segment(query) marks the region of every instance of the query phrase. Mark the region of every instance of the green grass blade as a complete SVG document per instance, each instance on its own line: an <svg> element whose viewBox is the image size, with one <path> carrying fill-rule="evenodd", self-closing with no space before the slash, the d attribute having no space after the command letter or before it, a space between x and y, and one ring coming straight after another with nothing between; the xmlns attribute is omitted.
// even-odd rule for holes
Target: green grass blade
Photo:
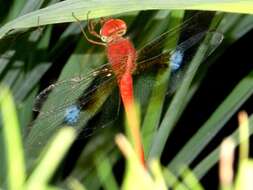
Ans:
<svg viewBox="0 0 253 190"><path fill-rule="evenodd" d="M95 158L100 157L102 152L103 154L110 163L111 165L115 165L120 156L118 151L115 147L114 141L112 141L113 138L116 133L115 131L115 127L119 127L121 126L117 126L113 125L115 126L108 126L107 129L103 129L103 133L98 133L93 135L91 140L87 145L80 156L75 168L71 175L73 178L77 178L84 182L85 186L89 187L92 189L98 189L101 185L101 181L98 177L97 170L96 172L96 167L98 167L94 161Z"/></svg>
<svg viewBox="0 0 253 190"><path fill-rule="evenodd" d="M245 13L253 13L253 2L248 0L208 0L204 1L200 0L191 0L187 1L179 0L181 1L175 0L168 1L162 0L152 1L154 0L136 1L121 0L115 1L102 1L102 2L98 0L94 1L72 0L65 0L67 1L60 2L53 5L31 13L22 16L10 22L3 26L0 30L0 39L12 30L23 28L36 27L39 25L45 25L50 24L68 22L72 22L76 20L72 17L72 13L76 13L74 14L81 19L86 19L87 12L91 11L90 17L95 18L127 12L131 11L142 10L167 9L172 9L211 10L225 11Z"/></svg>
<svg viewBox="0 0 253 190"><path fill-rule="evenodd" d="M20 127L21 127L23 132L27 130L27 127L31 121L33 117L33 113L32 109L34 101L34 97L35 97L37 93L37 89L35 89L21 102L23 103L19 105L18 109L19 117Z"/></svg>
<svg viewBox="0 0 253 190"><path fill-rule="evenodd" d="M166 142L170 133L175 125L183 110L181 109L184 107L187 95L188 92L193 79L198 68L202 62L210 53L211 50L211 52L216 49L216 47L220 44L222 40L222 35L220 34L216 34L219 36L214 37L214 38L218 37L217 38L218 41L213 44L212 39L211 41L209 34L208 36L205 40L200 46L197 52L193 58L186 73L181 85L177 91L169 107L166 112L166 113L156 134L152 144L149 157L160 157L164 148Z"/></svg>
<svg viewBox="0 0 253 190"><path fill-rule="evenodd" d="M33 11L40 8L45 1L46 0L28 0L24 6L21 12L20 11L20 15L23 15Z"/></svg>
<svg viewBox="0 0 253 190"><path fill-rule="evenodd" d="M15 53L15 50L9 50L5 52L6 53L1 54L0 61L0 75L1 75L9 63L11 59Z"/></svg>
<svg viewBox="0 0 253 190"><path fill-rule="evenodd" d="M180 151L171 162L168 167L174 172L178 173L181 164L188 165L191 163L204 148L212 139L224 125L234 114L247 99L252 95L253 91L253 72L252 72L240 82L223 102L206 122L196 133L189 141Z"/></svg>
<svg viewBox="0 0 253 190"><path fill-rule="evenodd" d="M176 176L166 168L163 169L164 180L165 180L168 187L174 190L174 189L179 190L187 190L190 188L187 188L187 186L179 180L177 176Z"/></svg>
<svg viewBox="0 0 253 190"><path fill-rule="evenodd" d="M27 182L27 189L43 189L44 186L48 184L54 173L72 144L75 138L75 132L73 128L63 128L55 137L50 145L47 149L46 153L43 155L42 159L29 178Z"/></svg>
<svg viewBox="0 0 253 190"><path fill-rule="evenodd" d="M43 63L45 64L40 64L33 69L29 74L29 75L24 78L26 79L23 79L22 84L23 85L19 86L15 92L15 99L19 100L23 100L31 91L34 87L39 81L43 75L49 68L52 65L49 63Z"/></svg>
<svg viewBox="0 0 253 190"><path fill-rule="evenodd" d="M32 67L28 72L24 73L21 80L17 80L15 85L13 88L15 100L22 101L31 91L40 80L45 73L50 67L52 65L51 62L42 61L38 59L37 60L38 54L42 60L47 60L47 53L45 50L48 48L51 36L51 28L50 26L43 34L42 30L37 30L30 34L30 38L34 33L34 37L33 40L35 47L29 47L32 49L33 53L27 55L30 61L30 64L28 63ZM43 36L40 38L41 34Z"/></svg>
<svg viewBox="0 0 253 190"><path fill-rule="evenodd" d="M239 169L236 180L235 185L235 189L251 190L253 184L252 180L253 176L253 160L251 159L245 159L247 160L243 160L239 167Z"/></svg>
<svg viewBox="0 0 253 190"><path fill-rule="evenodd" d="M219 159L219 156L220 146L215 149L204 159L199 163L196 166L193 170L194 173L199 180L217 163ZM234 140L235 144L235 145L239 145L240 141L239 136L239 130L237 129L229 136ZM249 118L249 135L250 137L253 133L253 116L252 114Z"/></svg>
<svg viewBox="0 0 253 190"><path fill-rule="evenodd" d="M11 66L6 74L1 81L1 82L10 87L12 87L15 83L15 82L22 73L22 70L15 69L15 67L20 67L25 63L22 61L18 61L18 60L14 62L13 62Z"/></svg>
<svg viewBox="0 0 253 190"><path fill-rule="evenodd" d="M101 182L105 190L116 190L120 188L118 186L116 180L113 175L112 171L112 167L113 167L109 159L102 153L101 154L97 153L97 155L95 159L96 165L97 175L98 175Z"/></svg>
<svg viewBox="0 0 253 190"><path fill-rule="evenodd" d="M183 183L185 183L189 189L200 190L204 190L203 186L201 185L199 180L198 179L195 175L190 169L186 168L182 176L181 176Z"/></svg>
<svg viewBox="0 0 253 190"><path fill-rule="evenodd" d="M5 147L6 154L7 170L6 174L7 176L8 188L11 189L21 189L24 183L26 174L25 169L24 152L23 154L22 140L16 112L14 103L10 92L6 87L2 86L0 86L1 91L0 94L0 105L3 124L3 135Z"/></svg>
<svg viewBox="0 0 253 190"><path fill-rule="evenodd" d="M166 94L167 89L167 85L170 75L170 69L169 69L165 72L159 72L157 76L155 85L154 85L150 99L150 103L149 104L146 112L142 127L143 141L145 155L149 152L150 148L156 129L158 126L160 119L162 111L164 101ZM184 15L184 11L175 11L171 13L171 19L169 19L170 23L169 29L173 28L179 25L182 21ZM166 48L171 49L176 46L180 33L177 34L179 35L172 36L175 38L171 39L172 38L168 39L170 42L168 46L166 46Z"/></svg>
<svg viewBox="0 0 253 190"><path fill-rule="evenodd" d="M82 185L77 179L73 178L70 177L67 181L67 187L72 190L86 190L85 186Z"/></svg>
<svg viewBox="0 0 253 190"><path fill-rule="evenodd" d="M12 4L12 6L9 13L6 18L7 21L8 19L8 21L13 19L18 16L23 7L25 3L25 0L21 0L17 1L14 1Z"/></svg>
<svg viewBox="0 0 253 190"><path fill-rule="evenodd" d="M253 22L252 21L252 17L247 15L226 14L224 19L221 24L221 27L218 29L224 32L226 31L226 42L229 43L224 46L223 49L230 44L234 42L247 33L252 27ZM211 153L195 167L194 172L199 179L201 179L208 171L218 160L219 152L218 148ZM221 47L221 51L217 52L218 54L222 54L223 51Z"/></svg>

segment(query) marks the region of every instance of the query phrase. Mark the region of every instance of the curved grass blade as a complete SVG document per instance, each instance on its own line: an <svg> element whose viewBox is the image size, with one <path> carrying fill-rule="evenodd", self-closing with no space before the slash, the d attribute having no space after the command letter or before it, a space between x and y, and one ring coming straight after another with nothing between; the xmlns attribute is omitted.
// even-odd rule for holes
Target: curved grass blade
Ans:
<svg viewBox="0 0 253 190"><path fill-rule="evenodd" d="M39 25L44 25L57 23L70 22L75 21L71 14L74 13L79 19L86 19L86 15L90 10L92 13L91 18L95 18L138 10L170 9L205 10L227 11L234 12L249 13L253 13L253 2L246 0L207 0L204 2L200 0L192 0L180 2L177 0L168 1L160 0L155 1L151 0L133 2L124 0L114 1L107 1L103 2L95 0L90 1L76 0L66 0L42 9L22 16L10 22L3 26L0 30L0 39L12 31L22 28L35 27Z"/></svg>
<svg viewBox="0 0 253 190"><path fill-rule="evenodd" d="M162 111L164 99L165 99L167 88L167 83L170 77L171 72L169 71L165 73L160 71L157 76L156 81L157 81L154 85L151 96L146 113L144 119L142 126L143 142L144 150L145 154L147 154L150 148L152 142L153 136L154 135L160 119ZM181 23L184 16L184 11L173 11L170 15L170 19L171 21L169 27L175 28L179 23ZM179 33L172 36L174 37L168 38L172 42L166 47L168 48L175 47L178 41L179 37Z"/></svg>
<svg viewBox="0 0 253 190"><path fill-rule="evenodd" d="M250 96L251 92L251 84L252 82L251 77L252 73L251 73L241 81L234 89L224 102L224 103L221 104L220 111L224 110L224 113L219 115L216 119L222 121L225 119L224 124L229 120L230 116L229 112L232 110L232 115L237 111L234 111L238 109ZM219 31L223 31L226 35L226 42L229 44L224 45L223 49L229 45L233 43L240 38L246 33L248 32L250 27L252 28L252 17L247 15L226 14L219 27ZM217 162L218 158L218 150L214 150L210 155L195 167L194 171L200 180L204 176L207 171ZM173 163L170 163L169 167L176 170L177 166L173 167L174 164L179 164L185 161L180 159L184 157L176 157L173 159ZM194 160L196 156L192 156L194 155L193 153L190 157L188 154L186 159L190 163ZM223 106L225 102L233 102L234 99L234 103L230 106L234 108L232 109L230 107ZM212 129L214 128L218 128L223 126L213 126L209 128L215 131L221 129ZM203 148L199 147L198 152L201 152ZM181 152L181 151L180 156L186 156ZM199 144L205 143L200 141L198 140ZM221 51L216 53L220 54L222 53L222 49ZM207 121L213 120L212 117ZM226 114L226 109L228 109L227 112L229 115ZM231 100L226 100L229 98ZM224 118L225 113L226 116ZM207 139L203 139L204 141ZM235 95L238 94L238 96Z"/></svg>
<svg viewBox="0 0 253 190"><path fill-rule="evenodd" d="M252 72L239 83L230 94L216 110L213 114L199 130L180 151L174 159L170 163L168 167L176 174L180 173L180 170L178 170L181 164L188 165L192 162L210 141L219 131L223 126L234 114L243 103L251 96L253 92L252 88L253 82L252 77L253 79L253 72Z"/></svg>
<svg viewBox="0 0 253 190"><path fill-rule="evenodd" d="M22 147L22 142L18 120L13 99L12 100L11 94L7 87L1 85L0 101L0 105L1 117L3 124L3 136L5 147L6 154L5 155L6 167L5 176L7 172L7 178L8 188L13 189L21 189L25 181L26 171L25 173L25 168L24 153Z"/></svg>
<svg viewBox="0 0 253 190"><path fill-rule="evenodd" d="M47 151L45 151L43 157L32 173L29 177L26 184L26 189L49 189L47 188L46 188L50 182L51 178L52 178L63 159L65 155L68 151L75 139L75 135L76 135L74 130L70 128L65 128L59 131L59 132L54 138L51 142L50 145L51 146L47 145Z"/></svg>
<svg viewBox="0 0 253 190"><path fill-rule="evenodd" d="M199 163L198 163L196 167L194 167L193 171L197 178L201 180L204 176L219 160L220 146L215 149L204 159ZM239 136L239 131L237 128L230 136L234 141L236 145L239 145L240 141ZM253 116L252 114L249 118L249 135L250 137L253 133Z"/></svg>
<svg viewBox="0 0 253 190"><path fill-rule="evenodd" d="M161 123L159 130L157 132L155 137L151 148L149 157L160 157L168 137L180 114L182 112L181 107L183 104L184 97L186 97L187 92L190 86L195 74L196 73L199 66L202 62L205 59L219 46L223 39L223 35L219 33L213 33L213 37L212 35L208 35L204 42L201 44L188 69L187 70L184 78L182 82L182 84L176 93L168 109L167 110L163 120Z"/></svg>

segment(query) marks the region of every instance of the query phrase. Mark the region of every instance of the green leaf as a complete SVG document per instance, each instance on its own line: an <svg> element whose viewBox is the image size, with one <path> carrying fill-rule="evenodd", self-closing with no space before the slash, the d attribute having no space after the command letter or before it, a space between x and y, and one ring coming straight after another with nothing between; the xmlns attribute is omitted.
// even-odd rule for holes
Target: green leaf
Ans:
<svg viewBox="0 0 253 190"><path fill-rule="evenodd" d="M27 189L44 189L44 186L48 185L55 171L58 167L73 142L75 138L75 131L71 128L64 128L59 131L59 132L48 146L46 152L42 156L42 158L39 163L34 170L26 183Z"/></svg>
<svg viewBox="0 0 253 190"><path fill-rule="evenodd" d="M1 85L0 88L0 107L3 124L3 135L6 154L7 169L6 173L7 177L8 187L10 189L21 189L25 181L26 172L25 171L25 165L23 148L22 143L22 139L18 122L18 120L13 99L12 98L10 91L6 87Z"/></svg>
<svg viewBox="0 0 253 190"><path fill-rule="evenodd" d="M160 119L162 113L163 105L165 99L167 88L167 83L169 82L170 74L170 70L169 68L166 72L162 71L159 72L156 78L156 82L153 87L151 96L149 100L150 102L147 109L143 123L142 128L143 139L144 151L147 155L149 151L151 146L152 140L154 137L155 132L158 126ZM179 26L182 21L184 15L184 11L174 11L170 16L169 22L170 24L168 30L172 29L178 26ZM170 49L174 48L177 44L177 42L180 34L178 31L177 35L174 35L173 38L169 38L168 41L171 42L166 48Z"/></svg>
<svg viewBox="0 0 253 190"><path fill-rule="evenodd" d="M223 39L223 35L218 33L213 33L215 34L209 33L203 43L200 46L197 52L191 62L188 68L184 77L181 85L177 91L169 107L168 107L164 117L158 130L154 137L152 145L149 156L150 158L155 157L160 157L164 148L166 142L172 130L179 118L182 112L184 107L187 100L187 94L190 88L190 86L196 73L198 68L202 62L207 57L219 46Z"/></svg>
<svg viewBox="0 0 253 190"><path fill-rule="evenodd" d="M95 156L95 159L94 157L96 164L97 175L99 176L99 179L103 185L104 189L107 190L116 190L120 188L118 186L116 180L112 174L113 174L112 169L112 165L110 161L107 157L107 156L102 153L100 155L98 151L96 158Z"/></svg>
<svg viewBox="0 0 253 190"><path fill-rule="evenodd" d="M204 0L206 1L198 0L190 0L186 1L182 0L170 0L172 1L159 0L155 1L151 0L134 1L124 0L111 1L91 0L87 1L79 0L65 0L67 1L60 2L50 6L37 11L32 12L22 16L8 23L1 28L0 29L0 39L4 37L10 31L22 28L38 27L38 26L50 24L67 22L71 22L75 21L72 15L73 12L79 19L86 19L88 11L91 11L90 18L97 18L99 17L124 13L131 11L143 10L166 9L205 10L227 11L231 12L248 13L253 13L253 2L248 0Z"/></svg>
<svg viewBox="0 0 253 190"><path fill-rule="evenodd" d="M195 134L188 142L179 152L175 157L170 163L168 167L175 173L179 173L182 172L178 169L183 165L189 165L199 154L204 148L213 138L221 129L224 125L238 110L243 103L252 95L253 91L253 72L252 72L240 82L216 110L206 122Z"/></svg>
<svg viewBox="0 0 253 190"><path fill-rule="evenodd" d="M219 156L220 146L219 146L213 150L213 151L194 167L193 171L199 180L200 179L218 162L219 158ZM228 137L233 139L236 145L240 145L239 144L241 140L239 138L239 130L237 129ZM252 114L249 118L249 135L250 137L253 133L253 116Z"/></svg>
<svg viewBox="0 0 253 190"><path fill-rule="evenodd" d="M250 190L253 184L252 180L253 176L253 160L251 159L246 159L248 160L243 160L239 167L239 170L238 175L236 180L235 189L239 189Z"/></svg>

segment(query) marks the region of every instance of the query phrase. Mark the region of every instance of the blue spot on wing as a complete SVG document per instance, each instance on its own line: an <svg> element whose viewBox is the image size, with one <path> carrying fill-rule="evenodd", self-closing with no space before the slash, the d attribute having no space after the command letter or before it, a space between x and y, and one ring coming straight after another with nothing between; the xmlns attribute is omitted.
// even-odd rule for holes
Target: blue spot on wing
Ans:
<svg viewBox="0 0 253 190"><path fill-rule="evenodd" d="M183 60L184 55L183 51L179 50L176 50L171 53L170 61L170 65L172 72L176 71L181 67Z"/></svg>
<svg viewBox="0 0 253 190"><path fill-rule="evenodd" d="M76 105L72 105L66 109L64 117L64 121L66 124L73 125L77 123L79 119L80 115L80 108Z"/></svg>

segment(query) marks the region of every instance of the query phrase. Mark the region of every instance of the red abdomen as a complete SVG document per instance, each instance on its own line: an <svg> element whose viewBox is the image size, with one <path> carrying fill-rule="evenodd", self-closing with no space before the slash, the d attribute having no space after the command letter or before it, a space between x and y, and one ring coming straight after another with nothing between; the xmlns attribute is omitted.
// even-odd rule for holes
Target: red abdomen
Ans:
<svg viewBox="0 0 253 190"><path fill-rule="evenodd" d="M132 73L135 67L136 55L136 51L132 43L127 39L123 38L121 38L114 40L107 44L107 56L109 61L112 65L112 67L114 71L117 76L118 81L124 73Z"/></svg>

